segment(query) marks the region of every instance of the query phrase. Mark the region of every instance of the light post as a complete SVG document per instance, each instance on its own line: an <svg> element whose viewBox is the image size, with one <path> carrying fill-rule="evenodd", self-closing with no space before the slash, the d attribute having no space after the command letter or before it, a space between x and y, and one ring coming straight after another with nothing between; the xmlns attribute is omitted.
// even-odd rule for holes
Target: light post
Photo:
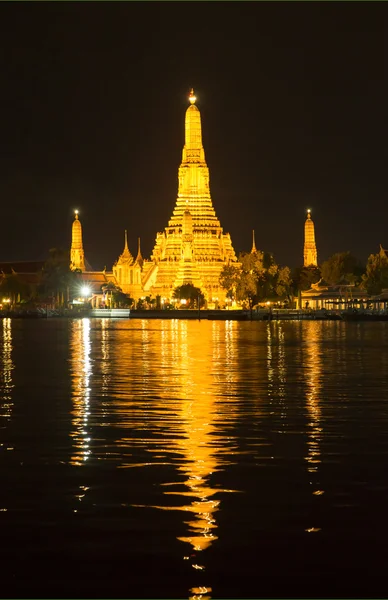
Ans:
<svg viewBox="0 0 388 600"><path fill-rule="evenodd" d="M83 297L84 301L84 306L90 296L91 292L90 288L86 286L83 286L81 289L81 296Z"/></svg>

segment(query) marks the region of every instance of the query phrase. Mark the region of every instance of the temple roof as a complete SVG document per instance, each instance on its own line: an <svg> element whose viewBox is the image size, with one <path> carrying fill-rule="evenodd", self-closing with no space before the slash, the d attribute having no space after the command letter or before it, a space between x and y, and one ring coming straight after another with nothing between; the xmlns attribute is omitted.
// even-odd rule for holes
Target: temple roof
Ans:
<svg viewBox="0 0 388 600"><path fill-rule="evenodd" d="M46 261L18 261L10 262L6 262L0 263L0 273L2 272L5 274L12 274L13 272L17 274L34 274L42 271Z"/></svg>
<svg viewBox="0 0 388 600"><path fill-rule="evenodd" d="M125 230L125 240L124 249L122 253L119 257L117 261L116 265L125 264L129 264L129 265L133 264L134 260L134 259L132 255L129 250L127 240L127 230Z"/></svg>

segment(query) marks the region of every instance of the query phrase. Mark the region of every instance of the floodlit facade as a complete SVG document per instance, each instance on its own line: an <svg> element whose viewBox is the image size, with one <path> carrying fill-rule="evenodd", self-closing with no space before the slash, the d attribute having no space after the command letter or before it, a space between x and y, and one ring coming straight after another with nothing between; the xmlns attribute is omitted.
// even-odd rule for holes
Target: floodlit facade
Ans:
<svg viewBox="0 0 388 600"><path fill-rule="evenodd" d="M125 231L125 237L124 250L113 267L112 271L118 286L120 287L123 292L136 299L140 297L142 293L142 270L143 260L140 248L140 237L138 240L138 253L136 259L134 259L128 248L127 235L127 231Z"/></svg>

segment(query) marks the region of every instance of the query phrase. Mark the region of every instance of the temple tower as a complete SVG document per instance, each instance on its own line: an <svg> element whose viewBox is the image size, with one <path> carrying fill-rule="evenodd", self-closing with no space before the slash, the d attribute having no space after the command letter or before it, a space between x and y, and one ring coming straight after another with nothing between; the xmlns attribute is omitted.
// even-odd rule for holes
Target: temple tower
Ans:
<svg viewBox="0 0 388 600"><path fill-rule="evenodd" d="M146 269L143 280L144 290L170 297L174 288L182 282L182 276L187 284L189 276L194 285L200 286L208 300L226 295L219 285L219 276L224 265L237 260L229 234L224 234L212 204L209 185L209 170L206 163L202 139L201 117L193 90L192 89L189 98L190 104L186 111L185 120L185 141L182 154L182 162L178 171L178 195L171 219L163 232L157 234L156 242L151 258L152 262Z"/></svg>
<svg viewBox="0 0 388 600"><path fill-rule="evenodd" d="M72 225L72 240L70 256L70 267L72 271L78 269L84 272L85 270L85 261L82 238L82 228L81 223L78 216L78 210L75 210L75 218Z"/></svg>
<svg viewBox="0 0 388 600"><path fill-rule="evenodd" d="M307 211L307 217L305 223L305 228L304 251L304 267L318 266L317 257L317 252L315 240L315 235L314 224L311 218L311 212L309 208Z"/></svg>

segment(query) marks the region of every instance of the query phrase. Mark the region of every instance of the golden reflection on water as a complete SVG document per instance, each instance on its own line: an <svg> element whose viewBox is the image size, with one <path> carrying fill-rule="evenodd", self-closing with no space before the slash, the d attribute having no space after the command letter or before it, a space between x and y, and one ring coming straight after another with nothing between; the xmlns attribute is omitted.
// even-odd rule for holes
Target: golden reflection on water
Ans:
<svg viewBox="0 0 388 600"><path fill-rule="evenodd" d="M73 409L71 413L72 417L72 426L73 430L70 435L73 439L73 454L69 462L75 466L79 466L83 464L87 461L90 455L90 436L89 427L90 405L90 378L92 374L91 347L90 330L91 326L90 319L84 317L83 319L71 321L71 338L70 345L71 355L70 360L71 370L72 392Z"/></svg>
<svg viewBox="0 0 388 600"><path fill-rule="evenodd" d="M310 483L312 486L312 492L315 496L325 493L320 489L317 477L321 456L320 445L322 432L321 419L322 365L321 363L322 359L320 352L320 343L322 339L322 323L318 321L311 321L303 331L305 332L305 341L303 357L306 370L306 404L309 420L307 427L308 441L308 450L305 458L308 464L307 469L310 476Z"/></svg>
<svg viewBox="0 0 388 600"><path fill-rule="evenodd" d="M223 417L218 414L217 397L220 379L226 375L227 379L232 380L236 376L227 372L227 365L234 355L234 328L229 325L225 328L214 322L212 328L203 328L201 336L188 335L188 322L178 321L162 322L160 374L174 361L179 377L179 387L171 388L152 404L154 409L162 408L166 397L171 398L172 391L179 400L176 407L176 421L178 425L174 432L174 441L172 450L179 453L183 459L177 469L185 475L184 490L169 490L171 486L182 487L182 482L166 483L164 494L178 496L185 500L181 506L166 506L156 507L165 510L179 510L189 514L189 520L185 522L188 529L188 535L177 538L181 541L190 544L194 551L199 552L207 548L217 539L215 513L219 510L220 500L215 498L216 493L227 491L212 486L210 479L213 474L230 460L221 457L226 451L217 435L217 422ZM206 355L207 348L211 348L212 361ZM173 344L168 343L169 337L166 333L170 329ZM200 565L192 565L196 568L204 568ZM225 373L220 371L222 363Z"/></svg>
<svg viewBox="0 0 388 600"><path fill-rule="evenodd" d="M12 397L12 390L14 386L12 378L12 372L14 368L14 364L12 358L12 352L13 348L12 339L12 320L9 318L2 318L2 342L1 351L0 388L1 397L0 398L0 417L3 417L7 421L11 420L13 406Z"/></svg>
<svg viewBox="0 0 388 600"><path fill-rule="evenodd" d="M281 419L282 430L277 433L282 433L287 424L287 405L286 401L287 395L286 391L287 375L285 349L285 336L283 324L279 321L269 321L266 325L267 351L266 361L267 363L267 372L268 386L267 391L269 399L269 403L273 409L270 414L276 414L276 417ZM277 400L275 405L275 396Z"/></svg>
<svg viewBox="0 0 388 600"><path fill-rule="evenodd" d="M163 440L158 439L157 450L171 456L172 463L183 476L180 481L164 482L162 486L166 504L152 507L164 511L180 511L185 515L184 522L187 533L176 538L191 548L183 552L183 558L190 561L192 567L199 572L206 568L198 555L218 539L216 514L220 509L220 493L233 491L219 488L212 481L214 474L232 461L234 439L219 436L224 423L232 419L236 411L233 400L234 385L237 381L236 358L236 323L192 324L182 320L168 320L160 322L160 330L153 344L144 343L142 347L144 365L151 364L151 348L158 347L159 363L152 368L158 382L158 394L152 400L152 413L163 416L167 405L173 416L162 421ZM211 588L206 585L191 588L192 598L207 598ZM142 330L143 341L147 342L147 330ZM151 446L148 450L156 457L156 448Z"/></svg>

